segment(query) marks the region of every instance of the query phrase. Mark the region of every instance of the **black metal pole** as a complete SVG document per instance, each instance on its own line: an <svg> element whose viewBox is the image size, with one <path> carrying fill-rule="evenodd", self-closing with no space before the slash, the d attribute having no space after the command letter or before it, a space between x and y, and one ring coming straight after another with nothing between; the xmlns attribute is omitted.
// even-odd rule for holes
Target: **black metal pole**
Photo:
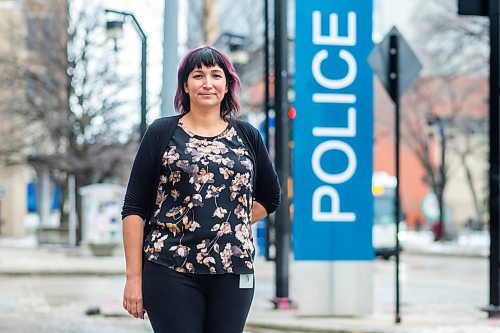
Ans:
<svg viewBox="0 0 500 333"><path fill-rule="evenodd" d="M396 262L396 300L395 323L401 323L400 308L400 294L399 271L400 252L399 235L400 205L400 134L400 114L399 91L399 84L398 43L398 36L394 34L390 36L389 61L389 88L391 96L395 104L395 170L397 181L395 199L395 222L396 232L395 236L396 244L395 252Z"/></svg>
<svg viewBox="0 0 500 333"><path fill-rule="evenodd" d="M147 113L147 84L146 86L147 80L147 40L146 36L143 36L141 46L142 51L141 54L141 116L140 131L141 139L146 131L147 127L146 117Z"/></svg>
<svg viewBox="0 0 500 333"><path fill-rule="evenodd" d="M264 71L265 93L264 104L265 120L266 146L269 151L270 134L269 129L269 118L270 100L269 77L270 73L269 66L269 7L269 0L264 0L264 62Z"/></svg>
<svg viewBox="0 0 500 333"><path fill-rule="evenodd" d="M265 123L265 130L266 138L265 143L269 152L270 149L270 134L270 122L269 118L270 104L270 84L269 75L270 75L269 56L269 0L264 0L264 69L264 74L265 94L264 101ZM266 231L266 252L265 256L267 261L273 260L270 253L271 243L271 229L274 228L274 216L267 216Z"/></svg>
<svg viewBox="0 0 500 333"><path fill-rule="evenodd" d="M499 103L500 71L499 58L500 36L500 7L499 0L489 0L490 29L490 91L489 130L490 148L489 155L490 165L489 174L490 194L489 198L490 234L490 274L489 278L490 282L489 301L488 313L490 318L494 317L496 318L500 317L500 264L500 202L500 141L499 136L500 126Z"/></svg>
<svg viewBox="0 0 500 333"><path fill-rule="evenodd" d="M287 95L288 89L287 84L288 70L287 65L288 61L287 42L287 0L275 0L275 10L274 15L275 23L275 50L274 54L275 60L275 90L276 136L276 167L282 191L281 196L281 203L276 213L275 225L276 227L276 257L275 261L276 271L276 298L274 302L276 307L281 309L290 308L291 304L289 298L289 260L291 244L291 229L289 211L290 202L288 196L288 179L290 175L290 169L289 134L287 110L288 106L287 99Z"/></svg>
<svg viewBox="0 0 500 333"><path fill-rule="evenodd" d="M458 11L460 15L470 15L489 16L490 22L490 70L489 89L490 93L489 102L489 141L490 146L489 155L489 161L490 165L489 174L489 227L490 231L489 284L490 288L489 293L489 305L481 309L487 312L490 318L500 318L500 201L500 139L499 135L500 125L500 103L499 99L500 85L500 61L499 57L500 37L500 0L478 0L474 1L458 0Z"/></svg>

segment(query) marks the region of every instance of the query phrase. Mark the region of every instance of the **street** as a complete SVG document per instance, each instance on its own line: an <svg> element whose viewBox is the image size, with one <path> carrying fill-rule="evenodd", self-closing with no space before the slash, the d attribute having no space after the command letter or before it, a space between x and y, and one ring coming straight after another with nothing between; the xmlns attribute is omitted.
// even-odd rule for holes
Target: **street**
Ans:
<svg viewBox="0 0 500 333"><path fill-rule="evenodd" d="M152 332L147 322L127 317L121 307L121 299L124 277L115 275L97 276L31 276L27 275L13 276L1 275L0 280L0 332L48 332L52 333L67 332L75 333L86 332ZM486 258L469 258L445 256L432 256L403 254L401 268L401 308L403 321L408 317L425 319L429 314L441 316L455 316L459 313L472 322L486 317L478 308L486 305L488 298L488 263ZM376 260L374 272L374 319L392 321L394 308L394 261ZM273 264L260 261L256 264L257 274L257 286L252 312L268 310L272 305L268 300L274 297ZM453 313L439 313L442 304L453 305ZM276 331L256 330L248 329L254 333L276 333ZM87 315L86 311L99 309L100 314Z"/></svg>
<svg viewBox="0 0 500 333"><path fill-rule="evenodd" d="M444 304L453 305L454 309L468 317L477 319L485 316L478 308L487 305L488 299L488 260L484 258L474 258L446 256L411 255L403 254L401 258L401 309L403 322L406 316L421 316L425 318L427 314L446 316L452 314L440 313L439 306ZM394 312L395 302L394 290L395 284L394 261L377 261L375 268L374 295L376 299L374 313L386 315Z"/></svg>

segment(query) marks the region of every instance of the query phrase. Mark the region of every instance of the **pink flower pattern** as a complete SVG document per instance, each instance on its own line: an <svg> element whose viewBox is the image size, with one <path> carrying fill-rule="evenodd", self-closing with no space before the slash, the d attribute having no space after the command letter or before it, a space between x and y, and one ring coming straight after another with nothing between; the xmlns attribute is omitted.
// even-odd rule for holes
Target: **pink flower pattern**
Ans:
<svg viewBox="0 0 500 333"><path fill-rule="evenodd" d="M212 138L201 137L193 134L180 122L178 127L162 158L161 171L155 202L151 233L147 237L144 249L148 260L156 261L182 273L200 273L213 274L230 273L245 274L253 272L254 248L251 225L251 210L253 198L254 161L233 126L228 126L224 132Z"/></svg>

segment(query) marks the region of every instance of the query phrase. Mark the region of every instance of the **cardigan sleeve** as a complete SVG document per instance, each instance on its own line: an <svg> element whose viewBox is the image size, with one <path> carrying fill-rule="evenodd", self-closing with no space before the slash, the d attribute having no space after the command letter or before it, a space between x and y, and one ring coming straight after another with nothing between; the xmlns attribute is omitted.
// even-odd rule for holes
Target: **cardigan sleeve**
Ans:
<svg viewBox="0 0 500 333"><path fill-rule="evenodd" d="M254 137L254 141L256 145L255 149L257 161L257 168L256 166L257 173L256 178L255 201L259 202L266 210L268 214L273 213L278 207L281 201L281 192L280 185L277 174L271 161L270 157L260 134L256 128L253 132Z"/></svg>
<svg viewBox="0 0 500 333"><path fill-rule="evenodd" d="M122 219L129 215L138 215L145 220L149 218L149 214L152 204L152 198L154 191L156 181L155 177L157 165L161 161L158 161L160 122L156 119L148 128L141 142L133 164L129 180L122 210Z"/></svg>

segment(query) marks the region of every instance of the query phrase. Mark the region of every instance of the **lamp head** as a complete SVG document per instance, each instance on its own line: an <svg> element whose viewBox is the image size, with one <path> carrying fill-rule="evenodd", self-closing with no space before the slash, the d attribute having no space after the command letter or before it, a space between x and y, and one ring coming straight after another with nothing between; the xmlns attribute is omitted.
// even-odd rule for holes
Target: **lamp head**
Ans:
<svg viewBox="0 0 500 333"><path fill-rule="evenodd" d="M115 51L117 51L117 40L122 38L123 36L123 21L114 20L112 21L107 21L106 24L106 32L107 38L112 39L114 42L115 47Z"/></svg>

